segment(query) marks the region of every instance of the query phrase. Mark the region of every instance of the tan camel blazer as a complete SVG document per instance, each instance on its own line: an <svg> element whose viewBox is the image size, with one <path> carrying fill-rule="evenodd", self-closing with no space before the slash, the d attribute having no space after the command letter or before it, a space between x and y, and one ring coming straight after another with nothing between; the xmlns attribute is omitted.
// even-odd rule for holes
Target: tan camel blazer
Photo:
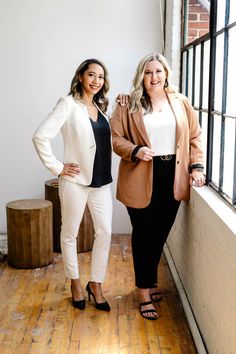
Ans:
<svg viewBox="0 0 236 354"><path fill-rule="evenodd" d="M131 161L132 152L137 145L147 146L151 148L150 143L143 121L143 116L141 111L130 114L128 106L122 107L118 104L113 113L110 121L112 130L113 146L114 151L121 157L118 176L117 187L117 199L127 206L138 208L143 208L147 206L151 200L152 188L153 163L150 161L146 162L138 159L135 162ZM189 166L196 163L203 163L203 155L201 145L201 131L196 114L187 97L178 93L168 93L167 95L174 114L176 119L176 166L174 184L174 196L176 200L188 200L190 196L190 185Z"/></svg>

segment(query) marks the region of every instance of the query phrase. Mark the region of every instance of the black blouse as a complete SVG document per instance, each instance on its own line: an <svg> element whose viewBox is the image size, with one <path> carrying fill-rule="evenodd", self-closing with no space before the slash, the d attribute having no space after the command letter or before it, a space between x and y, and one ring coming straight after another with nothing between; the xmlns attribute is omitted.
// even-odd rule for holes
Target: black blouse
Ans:
<svg viewBox="0 0 236 354"><path fill-rule="evenodd" d="M100 187L107 184L112 182L111 169L111 136L109 124L106 119L100 111L98 111L98 118L97 122L93 121L90 117L90 120L92 127L96 143L96 151L93 169L93 174L92 181L89 187Z"/></svg>

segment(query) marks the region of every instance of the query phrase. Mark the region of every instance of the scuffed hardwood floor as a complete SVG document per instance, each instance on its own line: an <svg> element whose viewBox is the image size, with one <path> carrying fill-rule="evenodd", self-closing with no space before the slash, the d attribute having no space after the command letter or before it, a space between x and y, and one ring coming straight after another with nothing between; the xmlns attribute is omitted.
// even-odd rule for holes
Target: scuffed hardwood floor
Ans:
<svg viewBox="0 0 236 354"><path fill-rule="evenodd" d="M180 301L164 256L162 258L159 276L159 285L164 294L164 300L156 306L160 317L155 321L149 321L142 318L139 313L139 305L134 283L133 269L129 235L113 235L109 264L106 280L103 286L103 292L112 309L109 314L95 309L93 302L86 302L86 309L82 311L73 308L71 304L70 283L64 276L61 254L55 252L53 264L39 269L18 270L8 266L7 261L0 263L0 354L24 354L28 353L55 354L89 353L94 354L139 354L143 353L180 354L197 354L191 335ZM91 251L78 254L81 272L81 280L84 288L89 280Z"/></svg>

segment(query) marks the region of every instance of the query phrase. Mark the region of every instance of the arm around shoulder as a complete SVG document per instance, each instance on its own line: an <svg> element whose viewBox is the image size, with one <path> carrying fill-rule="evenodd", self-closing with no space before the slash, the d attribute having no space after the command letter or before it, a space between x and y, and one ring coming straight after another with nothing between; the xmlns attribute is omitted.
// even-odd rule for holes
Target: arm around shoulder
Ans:
<svg viewBox="0 0 236 354"><path fill-rule="evenodd" d="M111 124L113 148L116 154L117 154L123 159L129 161L131 161L132 157L132 153L136 146L136 145L132 143L129 139L128 133L129 121L129 113L128 106L122 106L122 107L118 104L117 104L111 116L110 124Z"/></svg>

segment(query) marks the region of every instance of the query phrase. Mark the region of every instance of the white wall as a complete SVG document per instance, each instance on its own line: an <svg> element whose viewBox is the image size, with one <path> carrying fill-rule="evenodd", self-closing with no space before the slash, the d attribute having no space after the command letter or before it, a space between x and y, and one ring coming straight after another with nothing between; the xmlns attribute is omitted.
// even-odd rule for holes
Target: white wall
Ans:
<svg viewBox="0 0 236 354"><path fill-rule="evenodd" d="M8 201L27 198L44 198L44 181L53 178L43 166L36 155L31 141L32 133L53 107L59 97L68 93L71 80L77 67L81 61L89 57L96 57L104 61L108 69L111 83L110 98L114 103L114 97L120 92L129 92L133 75L138 62L143 56L153 51L161 51L161 37L160 10L158 1L154 0L99 0L39 0L29 0L15 1L1 0L0 23L0 41L1 45L0 68L0 160L1 166L0 203L0 232L6 232L6 225L5 206ZM114 200L114 216L113 233L126 233L130 231L130 225L125 208L118 202ZM61 139L59 136L52 144L58 156L62 156ZM113 193L115 189L117 164L118 159L114 156L113 171L114 178Z"/></svg>

